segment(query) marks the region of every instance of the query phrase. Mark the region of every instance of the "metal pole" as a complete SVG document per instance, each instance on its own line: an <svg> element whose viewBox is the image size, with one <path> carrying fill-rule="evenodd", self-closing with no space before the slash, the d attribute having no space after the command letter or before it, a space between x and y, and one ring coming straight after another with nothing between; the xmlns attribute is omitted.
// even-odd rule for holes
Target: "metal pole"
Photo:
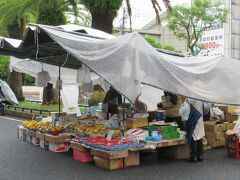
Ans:
<svg viewBox="0 0 240 180"><path fill-rule="evenodd" d="M59 85L58 90L58 110L59 112L58 111L59 115L60 118L61 108L60 110L61 106L60 108L61 104L60 106L61 100L61 91L60 93L61 87L61 82L60 84L61 76L61 69L60 62L58 63L59 67L59 74L58 81L59 79L58 87Z"/></svg>
<svg viewBox="0 0 240 180"><path fill-rule="evenodd" d="M123 109L123 130L125 130L125 98L124 96L123 107L122 105Z"/></svg>

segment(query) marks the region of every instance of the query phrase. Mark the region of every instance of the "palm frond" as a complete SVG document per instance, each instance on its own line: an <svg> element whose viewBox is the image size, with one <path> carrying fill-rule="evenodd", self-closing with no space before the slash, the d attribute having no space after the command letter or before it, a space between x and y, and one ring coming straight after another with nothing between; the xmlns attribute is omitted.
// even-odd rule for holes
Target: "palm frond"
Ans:
<svg viewBox="0 0 240 180"><path fill-rule="evenodd" d="M160 15L160 13L159 13L161 10L161 8L158 2L156 1L158 0L151 0L152 4L156 14L156 18L158 23L161 24Z"/></svg>
<svg viewBox="0 0 240 180"><path fill-rule="evenodd" d="M171 5L170 0L163 0L163 2L168 10L171 10L172 9Z"/></svg>

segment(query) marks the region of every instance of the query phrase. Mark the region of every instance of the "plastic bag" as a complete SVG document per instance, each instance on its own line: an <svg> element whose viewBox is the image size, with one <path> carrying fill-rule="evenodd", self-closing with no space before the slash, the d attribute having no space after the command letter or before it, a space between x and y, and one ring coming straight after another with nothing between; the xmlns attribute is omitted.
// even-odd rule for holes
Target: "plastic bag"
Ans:
<svg viewBox="0 0 240 180"><path fill-rule="evenodd" d="M203 105L203 114L205 115L209 113L211 106L212 108L212 103L204 102Z"/></svg>
<svg viewBox="0 0 240 180"><path fill-rule="evenodd" d="M187 121L189 117L190 111L190 105L186 100L182 105L179 111L179 112L182 117L183 122L184 121Z"/></svg>
<svg viewBox="0 0 240 180"><path fill-rule="evenodd" d="M35 85L39 87L46 87L48 83L51 79L49 73L46 71L42 71L38 73L37 72L37 76L35 81Z"/></svg>

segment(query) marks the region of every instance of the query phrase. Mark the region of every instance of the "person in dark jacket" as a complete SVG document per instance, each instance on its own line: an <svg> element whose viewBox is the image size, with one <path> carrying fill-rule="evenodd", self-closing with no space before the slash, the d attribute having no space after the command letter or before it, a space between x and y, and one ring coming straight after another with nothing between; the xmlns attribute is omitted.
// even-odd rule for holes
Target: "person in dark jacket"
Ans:
<svg viewBox="0 0 240 180"><path fill-rule="evenodd" d="M122 103L122 98L121 94L119 94L116 90L111 87L110 88L107 93L103 101L103 104L104 102L107 106L107 109L108 113L112 114L110 115L118 114L118 105Z"/></svg>
<svg viewBox="0 0 240 180"><path fill-rule="evenodd" d="M183 122L180 114L179 113L180 108L182 104L181 97L174 94L167 92L164 91L164 93L163 102L157 104L158 109L164 109L166 112L166 118L165 122L176 122L182 131L183 130L185 129L185 126Z"/></svg>

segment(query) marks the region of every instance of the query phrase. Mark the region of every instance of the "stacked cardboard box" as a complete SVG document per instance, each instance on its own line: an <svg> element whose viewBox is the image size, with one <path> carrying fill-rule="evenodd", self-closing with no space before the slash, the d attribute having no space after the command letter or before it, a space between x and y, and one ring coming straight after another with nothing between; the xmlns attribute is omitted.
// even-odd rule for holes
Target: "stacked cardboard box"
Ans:
<svg viewBox="0 0 240 180"><path fill-rule="evenodd" d="M49 150L56 152L67 152L69 149L70 148L69 143L72 138L71 135L65 134L61 134L57 136L52 135L48 134L45 134L44 138L47 143L48 141L49 145Z"/></svg>
<svg viewBox="0 0 240 180"><path fill-rule="evenodd" d="M129 157L128 156L128 150L112 151L107 151L97 150L91 149L91 153L94 157L95 165L98 167L109 170L115 170L124 168L124 163L123 158Z"/></svg>
<svg viewBox="0 0 240 180"><path fill-rule="evenodd" d="M126 121L127 127L130 128L136 128L148 126L148 119L144 119L134 118L127 118Z"/></svg>
<svg viewBox="0 0 240 180"><path fill-rule="evenodd" d="M107 151L91 149L91 153L94 157L95 165L101 168L109 170L115 170L129 167L134 166L139 166L140 164L140 160L139 151L122 150L116 151Z"/></svg>
<svg viewBox="0 0 240 180"><path fill-rule="evenodd" d="M165 157L177 159L186 159L190 157L190 153L189 148L187 144L183 145L181 145L169 147L161 148L158 149L158 155L162 157Z"/></svg>
<svg viewBox="0 0 240 180"><path fill-rule="evenodd" d="M223 111L225 115L225 120L226 122L230 122L232 123L234 121L238 120L238 115L234 113L238 108L238 106L228 106L218 105L217 107Z"/></svg>
<svg viewBox="0 0 240 180"><path fill-rule="evenodd" d="M226 122L222 124L217 124L217 122L215 121L206 121L204 122L205 132L205 136L207 140L208 144L209 145L213 147L217 147L224 146L225 144L225 132L227 129L228 122Z"/></svg>

